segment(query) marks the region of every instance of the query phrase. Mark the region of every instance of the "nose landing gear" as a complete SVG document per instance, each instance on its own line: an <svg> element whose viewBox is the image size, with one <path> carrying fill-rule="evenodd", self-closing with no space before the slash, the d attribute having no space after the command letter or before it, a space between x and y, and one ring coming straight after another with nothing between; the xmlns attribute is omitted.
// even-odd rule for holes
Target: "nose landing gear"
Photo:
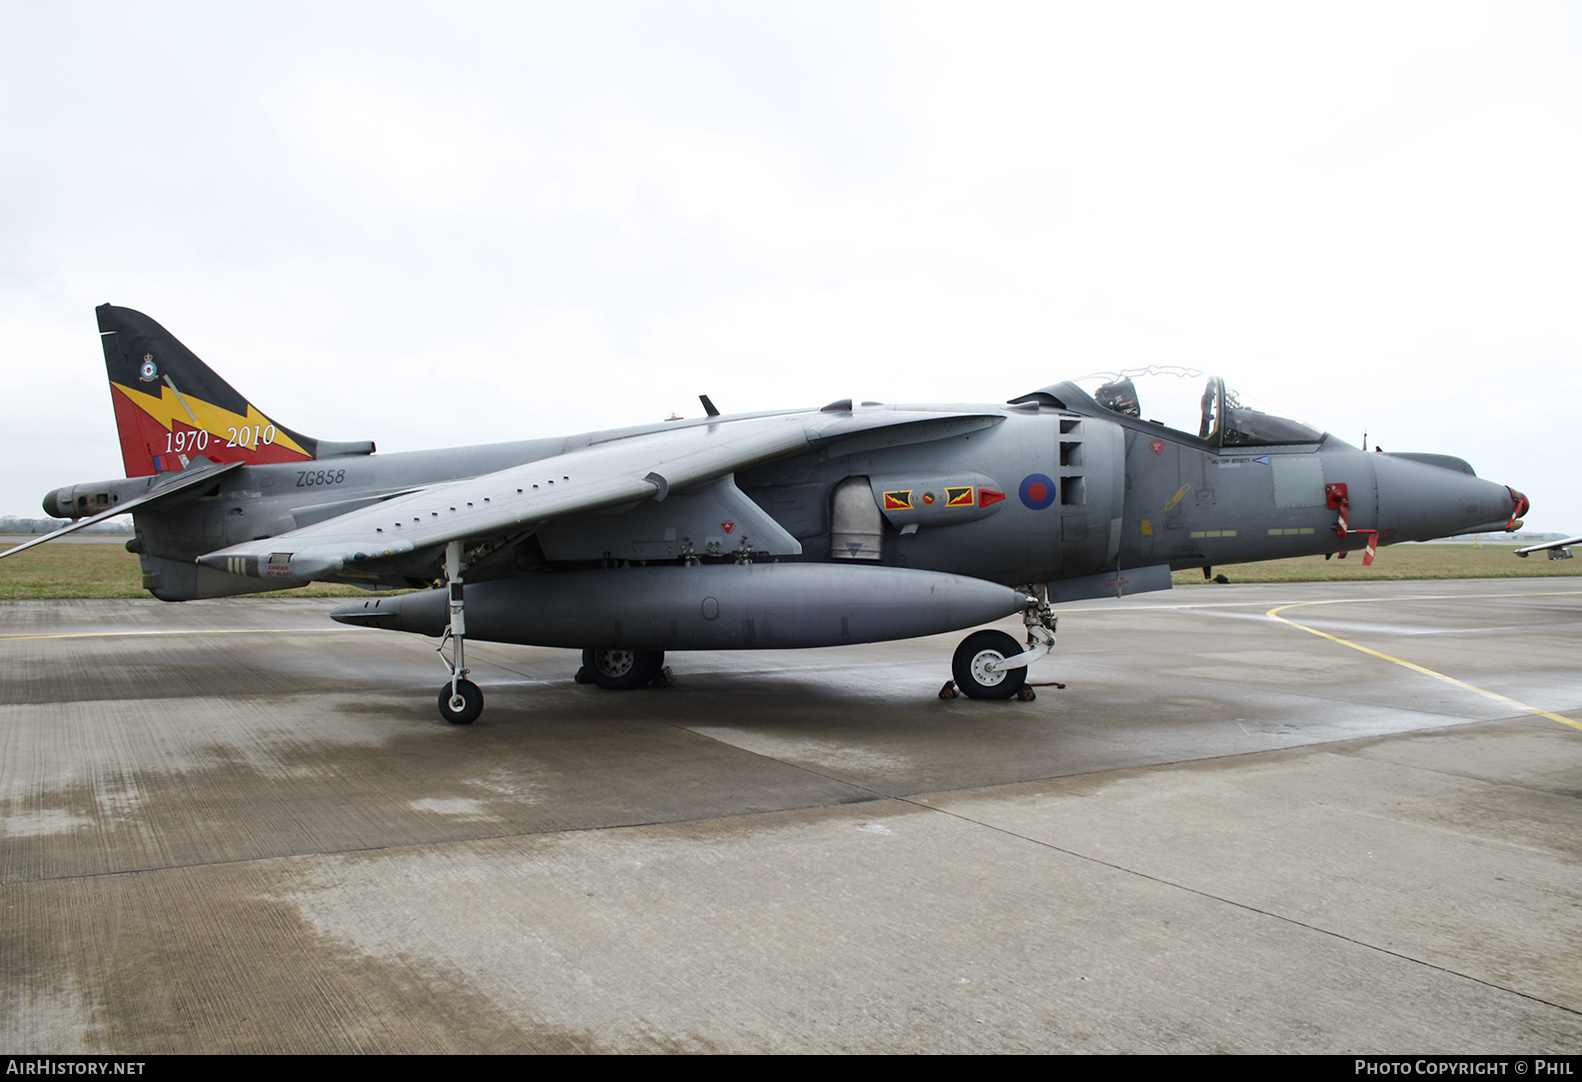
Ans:
<svg viewBox="0 0 1582 1082"><path fill-rule="evenodd" d="M952 670L957 687L968 697L986 699L1006 699L1014 697L1026 682L1026 666L1012 667L1004 664L1007 659L1018 655L1023 651L1014 638L1002 632L987 630L968 636L958 647L953 657Z"/></svg>
<svg viewBox="0 0 1582 1082"><path fill-rule="evenodd" d="M1047 654L1054 645L1058 620L1048 603L1047 586L1027 587L1029 598L1023 621L1028 631L1025 650L1007 633L990 630L976 632L966 638L955 651L952 664L954 687L949 682L940 693L940 698L953 698L957 690L972 698L989 699L1032 698L1026 679L1027 665Z"/></svg>

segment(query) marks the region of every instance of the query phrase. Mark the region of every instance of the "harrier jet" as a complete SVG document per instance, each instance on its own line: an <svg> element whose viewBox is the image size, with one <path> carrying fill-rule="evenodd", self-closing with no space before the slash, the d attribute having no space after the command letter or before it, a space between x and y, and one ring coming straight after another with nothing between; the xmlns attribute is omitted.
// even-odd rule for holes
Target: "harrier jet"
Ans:
<svg viewBox="0 0 1582 1082"><path fill-rule="evenodd" d="M332 582L364 587L372 593L331 613L339 622L435 636L448 676L437 699L442 717L461 725L477 719L484 702L463 661L466 639L583 650L582 675L604 689L637 688L660 673L666 651L832 646L931 635L1023 615L1026 643L994 629L969 633L953 657L954 682L970 697L1011 698L1024 688L1027 666L1052 648L1059 602L1169 588L1171 570L1363 549L1368 563L1379 544L1516 528L1529 503L1518 491L1477 477L1467 462L1446 455L1367 453L1313 427L1249 408L1219 378L1176 367L1108 373L1042 388L1000 405L900 405L840 400L821 407L724 415L703 395L704 416L560 437L423 452L376 454L373 441L332 442L301 434L264 413L147 315L105 304L97 312L126 477L56 489L43 499L48 514L76 521L5 556L116 514L131 512L145 589L170 602Z"/></svg>

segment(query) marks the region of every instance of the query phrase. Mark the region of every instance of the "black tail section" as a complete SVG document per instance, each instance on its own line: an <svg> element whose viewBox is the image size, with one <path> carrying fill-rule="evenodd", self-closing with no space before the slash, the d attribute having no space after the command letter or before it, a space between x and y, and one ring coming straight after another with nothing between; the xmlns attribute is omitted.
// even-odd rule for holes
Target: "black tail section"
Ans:
<svg viewBox="0 0 1582 1082"><path fill-rule="evenodd" d="M260 411L157 322L139 312L106 304L96 310L127 477L136 477L183 469L197 455L218 462L242 461L248 464L299 462L337 454L373 453L373 444L326 443L287 428Z"/></svg>

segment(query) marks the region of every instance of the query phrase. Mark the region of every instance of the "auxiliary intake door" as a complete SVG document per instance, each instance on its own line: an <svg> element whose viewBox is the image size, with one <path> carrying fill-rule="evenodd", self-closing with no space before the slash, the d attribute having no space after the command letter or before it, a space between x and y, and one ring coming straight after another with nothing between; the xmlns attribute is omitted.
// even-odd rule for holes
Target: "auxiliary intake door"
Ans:
<svg viewBox="0 0 1582 1082"><path fill-rule="evenodd" d="M883 520L866 476L848 477L835 486L831 498L831 534L830 555L832 559L878 561L882 554Z"/></svg>

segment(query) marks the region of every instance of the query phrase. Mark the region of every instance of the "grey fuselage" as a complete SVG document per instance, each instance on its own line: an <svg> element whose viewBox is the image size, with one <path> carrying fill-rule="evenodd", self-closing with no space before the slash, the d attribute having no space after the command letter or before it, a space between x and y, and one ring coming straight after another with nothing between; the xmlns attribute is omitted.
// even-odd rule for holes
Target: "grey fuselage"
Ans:
<svg viewBox="0 0 1582 1082"><path fill-rule="evenodd" d="M1368 453L1316 432L1307 442L1271 443L1206 439L1104 408L1072 384L1059 384L1007 406L969 407L978 420L911 438L882 430L736 471L734 485L800 546L800 552L761 547L746 558L921 569L1014 586L1063 582L1135 568L1178 569L1361 549L1374 531L1379 544L1506 528L1517 498L1507 487L1479 479L1457 458ZM560 438L397 454L347 454L304 463L244 466L218 481L216 489L168 508L135 513L136 539L147 589L164 600L220 596L293 585L242 578L193 563L196 557L230 545L278 535L425 485L483 474L668 426L660 424ZM481 545L467 582L625 566L740 562L744 554L731 534L730 504L709 493L677 493L661 503L568 517L492 550ZM335 577L367 587L426 587L443 576L438 549ZM140 478L58 490L54 506L69 508L74 498L144 483ZM732 422L727 417L671 422L676 425ZM1334 507L1336 486L1344 486L1345 507Z"/></svg>

